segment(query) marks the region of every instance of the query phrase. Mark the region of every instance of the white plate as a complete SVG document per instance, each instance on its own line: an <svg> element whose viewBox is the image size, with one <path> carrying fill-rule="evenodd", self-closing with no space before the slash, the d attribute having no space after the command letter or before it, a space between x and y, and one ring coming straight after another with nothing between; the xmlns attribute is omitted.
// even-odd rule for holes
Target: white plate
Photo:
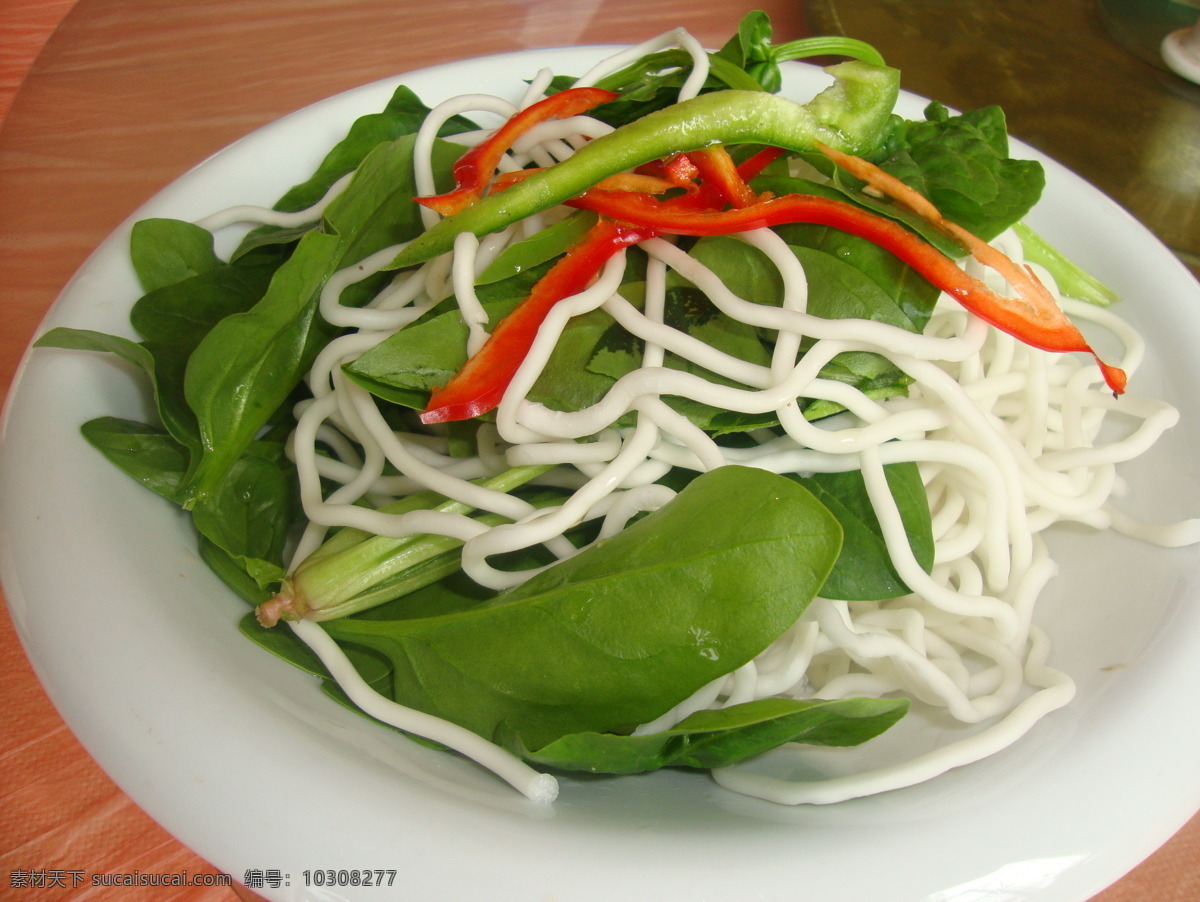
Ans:
<svg viewBox="0 0 1200 902"><path fill-rule="evenodd" d="M729 794L700 774L666 773L617 779L567 780L553 808L538 808L461 759L428 751L341 708L321 694L312 680L241 638L235 626L245 609L198 560L188 525L168 505L112 468L79 437L78 424L101 413L146 418L146 401L129 371L96 355L46 350L28 356L10 401L0 461L1 563L8 603L38 676L84 746L138 804L214 866L239 878L249 869L278 871L288 884L264 893L278 900L405 899L573 902L614 899L1082 902L1148 855L1200 806L1200 726L1194 694L1200 682L1200 553L1149 548L1111 536L1066 533L1055 540L1063 570L1038 618L1058 641L1052 662L1076 677L1079 697L1006 752L918 787L828 807L783 808ZM1075 176L1045 159L1050 183L1032 225L1128 297L1122 309L1149 337L1152 350L1134 390L1169 398L1184 408L1184 422L1129 472L1131 511L1166 521L1200 513L1192 450L1200 445L1200 291L1185 269L1135 221ZM195 218L238 201L268 203L307 174L355 116L379 109L400 80L430 103L450 94L517 83L543 66L579 73L601 50L572 48L501 56L429 69L336 96L257 131L173 183L134 216ZM138 291L125 256L128 223L98 249L64 292L45 323L128 333L126 314ZM306 886L306 870L393 869L393 890ZM807 98L825 77L798 64L788 68L787 92ZM923 102L905 96L902 112L919 117Z"/></svg>

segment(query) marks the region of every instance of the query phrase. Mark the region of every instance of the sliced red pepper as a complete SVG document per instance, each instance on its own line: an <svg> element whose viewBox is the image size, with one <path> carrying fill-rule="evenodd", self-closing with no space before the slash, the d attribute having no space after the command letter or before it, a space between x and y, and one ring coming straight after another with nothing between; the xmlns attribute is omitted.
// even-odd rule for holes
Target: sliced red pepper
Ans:
<svg viewBox="0 0 1200 902"><path fill-rule="evenodd" d="M680 154L665 162L669 165L644 165L631 172L618 173L604 178L588 190L659 195L676 188L683 188L686 193L671 200L677 208L702 209L719 209L727 205L744 206L759 200L741 177L728 153L722 149L719 154L710 155L702 151L691 154L701 163L692 163L688 155ZM537 168L528 168L498 175L492 182L492 193L497 193L544 170ZM704 171L704 183L692 181Z"/></svg>
<svg viewBox="0 0 1200 902"><path fill-rule="evenodd" d="M602 103L616 99L620 95L600 88L586 87L568 89L537 102L518 112L485 140L462 155L453 168L456 188L446 194L416 198L419 203L445 216L459 212L479 198L490 181L499 162L520 136L536 125L547 120L565 118L582 113Z"/></svg>
<svg viewBox="0 0 1200 902"><path fill-rule="evenodd" d="M724 147L719 145L693 152L689 155L699 171L702 182L702 191L709 195L711 205L715 208L724 205L719 201L724 201L736 208L747 207L761 200L750 188L742 176L732 158Z"/></svg>
<svg viewBox="0 0 1200 902"><path fill-rule="evenodd" d="M772 162L786 152L783 148L775 147L766 147L738 165L737 170L740 177L747 182L759 174Z"/></svg>
<svg viewBox="0 0 1200 902"><path fill-rule="evenodd" d="M837 164L922 218L956 242L979 262L998 272L1018 294L1018 298L1002 298L1007 302L1024 310L1029 317L1042 321L1058 323L1063 333L1063 340L1071 344L1070 348L1042 348L1049 350L1071 350L1089 352L1096 360L1109 387L1118 395L1124 392L1128 378L1123 370L1106 364L1088 345L1082 335L1061 309L1054 297L1028 266L1021 267L994 247L943 216L933 203L913 188L868 161L817 142L818 149Z"/></svg>
<svg viewBox="0 0 1200 902"><path fill-rule="evenodd" d="M471 419L495 408L527 355L546 316L558 301L583 291L611 257L621 249L654 236L655 230L617 223L602 219L548 271L522 303L502 319L484 344L446 385L434 390L420 420L427 424Z"/></svg>
<svg viewBox="0 0 1200 902"><path fill-rule="evenodd" d="M1118 395L1125 390L1126 373L1101 361L1078 330L1032 273L1024 272L999 252L977 239L988 251L979 250L983 264L997 267L999 256L1013 273L1010 281L1019 297L1001 296L963 270L950 258L898 223L843 201L818 196L794 194L773 198L742 208L721 211L690 208L642 194L590 190L569 202L572 206L592 210L610 218L653 229L661 233L698 236L728 234L787 223L804 222L828 226L864 238L892 253L966 308L995 327L1036 348L1058 352L1086 352L1095 357L1110 388Z"/></svg>
<svg viewBox="0 0 1200 902"><path fill-rule="evenodd" d="M665 159L651 162L638 167L636 171L643 174L653 175L662 178L676 186L690 191L695 189L694 181L699 177L700 172L696 165L686 153L679 153Z"/></svg>

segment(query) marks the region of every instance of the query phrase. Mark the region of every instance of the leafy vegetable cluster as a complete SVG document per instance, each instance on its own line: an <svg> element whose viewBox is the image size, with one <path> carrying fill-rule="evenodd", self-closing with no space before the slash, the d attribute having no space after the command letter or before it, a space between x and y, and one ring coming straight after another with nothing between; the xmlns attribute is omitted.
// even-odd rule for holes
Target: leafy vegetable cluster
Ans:
<svg viewBox="0 0 1200 902"><path fill-rule="evenodd" d="M487 593L459 573L453 546L424 546L415 564L352 597L355 613L325 623L370 684L401 703L454 720L542 765L620 774L666 766L711 767L734 763L788 741L847 746L875 736L904 713L905 700L802 701L771 699L693 715L671 730L644 736L630 734L710 681L750 660L791 626L817 594L850 600L891 598L908 592L891 564L859 473L789 478L727 466L704 476L674 472L666 478L681 491L673 503L507 593ZM149 425L104 416L82 426L85 438L126 474L191 513L205 561L252 605L270 599L284 579L284 551L301 514L293 466L282 452L304 376L318 351L339 332L317 312L321 288L336 270L421 232L412 174L414 132L429 110L403 86L383 111L357 120L312 176L278 201L279 210L303 210L347 172L354 178L314 227L253 230L227 263L214 254L212 235L189 223L160 219L138 223L130 253L144 292L130 313L139 341L81 330L54 329L38 345L114 353L141 369L153 387L159 422ZM933 198L951 218L989 237L1021 219L1042 190L1039 166L1008 159L1003 117L996 109L953 116L934 104L923 122L895 121L873 157L886 169ZM778 229L809 273L809 311L823 317L862 317L920 332L938 293L914 272L869 242L822 227L795 225ZM346 367L350 377L378 397L401 426L464 363L466 330L451 298ZM572 320L531 397L551 407L570 411L591 404L640 362L639 344L601 310ZM731 41L713 56L708 89L779 90L779 62L807 55L843 54L881 63L872 48L841 38L773 45L766 16L752 12ZM507 250L479 279L478 294L493 325L527 295L532 285L595 220L579 212ZM675 275L668 286L667 322L727 353L763 365L769 364L773 335L725 317L696 286ZM595 113L617 126L668 104L687 73L679 52L650 55L604 83L621 96ZM710 238L687 243L689 252L758 304L780 304L778 276L757 251L734 239ZM929 568L933 554L927 502L915 465L889 467L888 478L919 562ZM909 379L882 358L863 353L839 355L822 373L879 398L904 393ZM833 195L905 219L838 172L830 185L792 176L782 161L759 176L755 190ZM774 427L777 421L669 398L696 425L732 443L748 430ZM266 648L323 678L331 696L343 697L313 654L286 631L264 629L248 614L241 630ZM644 259L633 249L621 293L633 305L643 303ZM433 157L443 187L460 149L439 141ZM364 304L379 287L370 279L347 291L343 303ZM349 550L370 539L345 531L333 540ZM837 411L818 401L804 411L812 419ZM473 127L456 118L446 133Z"/></svg>

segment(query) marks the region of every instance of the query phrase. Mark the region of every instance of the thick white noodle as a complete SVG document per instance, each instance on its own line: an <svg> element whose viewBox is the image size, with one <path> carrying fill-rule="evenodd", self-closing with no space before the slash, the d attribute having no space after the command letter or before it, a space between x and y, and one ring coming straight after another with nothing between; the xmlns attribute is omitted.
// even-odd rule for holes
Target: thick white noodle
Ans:
<svg viewBox="0 0 1200 902"><path fill-rule="evenodd" d="M306 225L317 222L325 210L341 193L353 178L353 171L336 180L317 203L307 208L292 212L279 211L255 205L239 205L222 210L196 221L195 224L209 231L215 231L239 223L251 223L286 228Z"/></svg>
<svg viewBox="0 0 1200 902"><path fill-rule="evenodd" d="M646 55L675 46L682 47L690 54L693 68L678 95L680 100L690 99L698 94L708 75L709 65L707 54L697 40L683 29L676 29L613 55L598 63L575 82L578 87L592 86L605 77L637 61Z"/></svg>
<svg viewBox="0 0 1200 902"><path fill-rule="evenodd" d="M552 776L538 772L513 755L470 731L444 720L395 703L378 693L365 682L341 649L319 625L311 621L302 620L289 624L295 634L316 653L338 684L363 711L402 730L442 744L481 764L506 781L532 801L544 804L553 802L559 791L558 781Z"/></svg>

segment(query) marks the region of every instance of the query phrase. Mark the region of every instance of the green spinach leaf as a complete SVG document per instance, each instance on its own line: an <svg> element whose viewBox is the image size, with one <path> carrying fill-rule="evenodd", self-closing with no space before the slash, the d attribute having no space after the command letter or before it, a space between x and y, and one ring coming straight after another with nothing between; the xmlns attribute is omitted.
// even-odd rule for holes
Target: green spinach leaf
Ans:
<svg viewBox="0 0 1200 902"><path fill-rule="evenodd" d="M277 270L263 298L247 312L225 317L204 337L189 359L184 387L187 401L196 414L203 450L188 479L189 506L214 492L235 460L288 396L310 366L317 352L338 332L317 313L321 289L333 272L380 249L412 238L421 228L412 173L412 135L377 147L362 163L349 187L328 207L323 230L306 233L289 259ZM443 142L435 146L436 167L445 175L459 152ZM342 295L350 303L362 303L377 286L359 285Z"/></svg>
<svg viewBox="0 0 1200 902"><path fill-rule="evenodd" d="M100 417L84 423L81 430L85 439L119 469L159 495L174 502L178 499L180 487L188 464L188 451L162 429L115 417Z"/></svg>
<svg viewBox="0 0 1200 902"><path fill-rule="evenodd" d="M210 544L224 555L215 561L206 554L205 559L243 598L247 595L240 583L248 575L258 590L277 584L283 575L283 550L287 535L297 516L298 498L292 467L278 444L260 441L250 444L245 455L235 463L219 491L191 512L203 544ZM102 417L86 422L81 429L85 439L114 465L147 488L178 505L183 501L181 489L188 465L189 452L161 428L113 417ZM232 576L229 567L238 572Z"/></svg>
<svg viewBox="0 0 1200 902"><path fill-rule="evenodd" d="M807 477L793 476L830 509L843 528L844 540L838 560L821 590L822 597L847 600L886 600L906 594L910 591L894 568L861 473L857 470L843 473L816 474ZM899 511L915 558L927 573L933 567L934 545L928 499L917 466L912 463L885 466L886 478Z"/></svg>
<svg viewBox="0 0 1200 902"><path fill-rule="evenodd" d="M215 254L212 233L194 224L177 220L157 218L138 221L132 227L130 241L130 258L143 289L148 292L218 268L222 263Z"/></svg>
<svg viewBox="0 0 1200 902"><path fill-rule="evenodd" d="M345 137L332 148L309 178L288 190L275 205L273 209L288 212L304 210L321 200L338 179L355 170L371 152L381 145L416 132L430 110L410 88L401 85L395 91L383 110L359 117L352 124ZM313 224L290 228L265 226L255 229L245 237L233 255L235 261L256 248L272 244L292 243L317 226ZM448 120L438 132L443 137L475 129L475 124L464 117L456 116Z"/></svg>
<svg viewBox="0 0 1200 902"><path fill-rule="evenodd" d="M476 278L476 285L489 285L528 271L560 256L582 239L597 220L596 216L587 212L577 212L544 229L532 236L509 246Z"/></svg>
<svg viewBox="0 0 1200 902"><path fill-rule="evenodd" d="M515 752L534 763L564 770L609 774L633 774L667 767L718 768L738 764L789 742L838 747L859 745L887 730L907 712L909 700L857 698L833 700L805 700L765 698L717 710L704 710L694 713L669 730L639 736L593 732L568 734L532 752L515 739L509 740Z"/></svg>
<svg viewBox="0 0 1200 902"><path fill-rule="evenodd" d="M794 623L820 588L837 556L841 535L836 520L807 490L785 477L743 467L724 467L698 477L667 506L483 605L446 616L392 621L342 619L324 624L334 639L374 649L391 659L397 701L455 722L490 739L510 730L528 748L538 749L568 733L620 730L651 720L711 680L745 663Z"/></svg>
<svg viewBox="0 0 1200 902"><path fill-rule="evenodd" d="M148 343L141 343L125 337L83 329L56 327L46 332L35 341L34 346L111 353L142 371L149 379L158 416L173 438L191 453L197 448L199 442L194 417L183 398L179 383L179 370L184 363L171 359L169 348L156 347Z"/></svg>
<svg viewBox="0 0 1200 902"><path fill-rule="evenodd" d="M897 177L929 199L943 215L984 240L990 240L1023 218L1040 198L1046 179L1040 162L1010 158L1005 117L1000 107L991 106L954 115L936 101L925 108L926 121L908 121L894 118L892 128L875 160L882 169Z"/></svg>
<svg viewBox="0 0 1200 902"><path fill-rule="evenodd" d="M379 397L412 409L423 409L433 388L444 384L465 364L468 329L456 304L451 300L440 305L344 366L344 371L357 383ZM495 300L481 300L481 304L488 316L487 329L491 329L524 299L524 293Z"/></svg>
<svg viewBox="0 0 1200 902"><path fill-rule="evenodd" d="M293 469L280 444L257 441L250 444L243 455L233 465L216 491L193 509L193 520L199 532L226 552L263 588L276 586L284 576L283 560L286 541L299 512L298 493Z"/></svg>

